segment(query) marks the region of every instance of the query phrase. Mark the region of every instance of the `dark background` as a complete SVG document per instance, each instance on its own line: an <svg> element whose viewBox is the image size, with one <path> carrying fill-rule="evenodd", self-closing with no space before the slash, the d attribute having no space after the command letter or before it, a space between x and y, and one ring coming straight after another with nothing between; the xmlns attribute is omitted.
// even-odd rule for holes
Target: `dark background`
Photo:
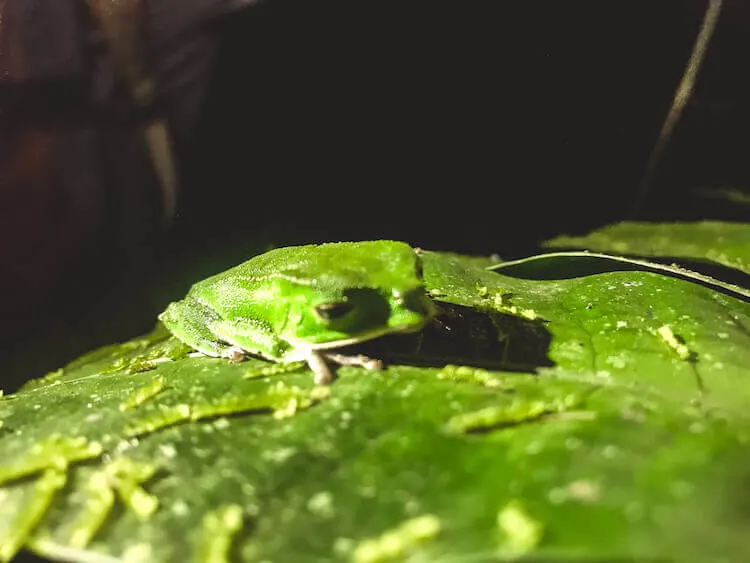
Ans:
<svg viewBox="0 0 750 563"><path fill-rule="evenodd" d="M177 215L169 225L162 221L161 197L137 131L141 117L121 110L123 96L100 48L83 41L81 64L68 74L51 72L30 80L30 57L19 79L0 81L0 125L5 127L0 143L0 251L3 265L0 382L6 392L98 345L126 339L149 330L168 300L179 298L193 282L248 258L272 245L377 238L401 239L425 248L514 257L535 252L540 241L561 233L581 233L621 219L690 220L705 218L747 220L747 208L694 193L700 187L748 189L748 53L750 18L744 3L727 2L692 99L659 166L649 196L637 211L632 206L649 157L692 48L707 4L697 1L580 2L272 0L255 4L224 1L221 11L204 9L212 2L159 0L152 11L147 45L160 94L159 112L169 120L182 182Z"/></svg>

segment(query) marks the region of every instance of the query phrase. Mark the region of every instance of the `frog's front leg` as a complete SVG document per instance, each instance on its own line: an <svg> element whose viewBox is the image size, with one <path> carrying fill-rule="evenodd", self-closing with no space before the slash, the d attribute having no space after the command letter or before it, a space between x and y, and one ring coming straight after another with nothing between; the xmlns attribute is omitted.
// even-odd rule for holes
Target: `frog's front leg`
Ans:
<svg viewBox="0 0 750 563"><path fill-rule="evenodd" d="M309 350L305 358L314 375L314 382L319 385L327 385L333 382L334 378L334 375L322 354L313 350Z"/></svg>
<svg viewBox="0 0 750 563"><path fill-rule="evenodd" d="M313 350L309 350L306 359L308 364L314 375L314 380L317 385L326 385L332 383L335 377L333 372L330 367L329 362L335 363L339 365L361 366L369 370L378 370L382 369L382 361L362 355L356 355L350 356L334 353L320 352Z"/></svg>
<svg viewBox="0 0 750 563"><path fill-rule="evenodd" d="M225 343L219 342L214 333L209 329L208 324L218 319L218 315L210 308L187 296L184 300L171 303L164 312L159 315L159 319L176 338L191 347L206 355L214 357L220 357L224 355L228 347Z"/></svg>

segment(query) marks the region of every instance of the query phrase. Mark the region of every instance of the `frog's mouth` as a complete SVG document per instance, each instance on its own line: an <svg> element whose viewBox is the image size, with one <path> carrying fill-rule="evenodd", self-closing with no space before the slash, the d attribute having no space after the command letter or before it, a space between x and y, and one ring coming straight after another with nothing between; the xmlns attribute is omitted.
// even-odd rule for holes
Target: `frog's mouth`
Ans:
<svg viewBox="0 0 750 563"><path fill-rule="evenodd" d="M421 331L430 319L430 317L426 317L421 324L412 324L394 327L388 326L375 330L357 335L349 338L324 342L313 343L295 340L290 340L290 343L295 347L317 350L333 349L357 344L384 336L394 334L400 334L417 332Z"/></svg>

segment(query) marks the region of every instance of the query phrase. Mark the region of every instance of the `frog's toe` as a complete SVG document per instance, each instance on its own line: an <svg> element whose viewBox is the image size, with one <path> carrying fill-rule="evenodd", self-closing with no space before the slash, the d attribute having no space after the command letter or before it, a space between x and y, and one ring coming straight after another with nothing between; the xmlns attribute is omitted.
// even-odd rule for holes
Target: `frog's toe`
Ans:
<svg viewBox="0 0 750 563"><path fill-rule="evenodd" d="M235 346L231 346L225 350L222 354L222 356L227 358L233 363L241 362L246 358L246 354L244 350L239 347Z"/></svg>

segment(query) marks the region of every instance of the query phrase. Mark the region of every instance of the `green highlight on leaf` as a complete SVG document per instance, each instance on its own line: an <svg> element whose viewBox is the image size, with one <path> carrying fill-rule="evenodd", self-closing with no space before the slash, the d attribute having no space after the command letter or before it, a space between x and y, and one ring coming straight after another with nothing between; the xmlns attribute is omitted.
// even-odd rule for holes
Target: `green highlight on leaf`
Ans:
<svg viewBox="0 0 750 563"><path fill-rule="evenodd" d="M89 477L83 489L85 497L82 510L75 518L70 526L69 545L75 548L81 549L87 546L108 517L114 505L114 493L111 487L110 480L107 470L95 470Z"/></svg>
<svg viewBox="0 0 750 563"><path fill-rule="evenodd" d="M61 543L75 550L85 550L111 514L117 497L139 520L146 520L158 507L157 499L142 489L141 484L150 479L157 470L155 465L135 461L126 457L119 457L95 469L87 467L77 473L73 489L75 491L68 509L68 516L57 530L53 531L46 522L42 523L27 544L38 552L53 557L60 551Z"/></svg>
<svg viewBox="0 0 750 563"><path fill-rule="evenodd" d="M670 326L665 325L660 327L656 330L657 334L661 337L668 347L674 351L681 360L688 361L693 361L698 358L695 353L689 349L682 339L674 333Z"/></svg>
<svg viewBox="0 0 750 563"><path fill-rule="evenodd" d="M550 412L548 405L542 401L534 401L530 402L514 402L509 405L494 405L477 410L452 416L445 425L446 430L450 433L460 434L512 426L531 421L537 420Z"/></svg>
<svg viewBox="0 0 750 563"><path fill-rule="evenodd" d="M523 502L519 500L511 500L497 513L497 525L499 532L499 550L502 555L517 557L533 551L539 544L542 538L544 530L544 525L530 516Z"/></svg>
<svg viewBox="0 0 750 563"><path fill-rule="evenodd" d="M153 378L151 383L138 389L129 397L122 402L119 407L120 411L123 411L134 408L144 403L144 402L160 393L165 388L165 380L162 375L158 375Z"/></svg>
<svg viewBox="0 0 750 563"><path fill-rule="evenodd" d="M41 520L54 499L55 495L66 484L66 473L62 470L54 468L49 468L34 482L30 492L31 498L23 504L23 508L15 513L12 522L5 522L3 526L5 533L0 536L0 561L10 561L24 544L29 536ZM0 506L8 492L0 489Z"/></svg>
<svg viewBox="0 0 750 563"><path fill-rule="evenodd" d="M224 563L230 561L229 554L234 536L241 530L243 522L243 512L241 506L234 504L228 504L206 513L203 518L193 557L194 563Z"/></svg>
<svg viewBox="0 0 750 563"><path fill-rule="evenodd" d="M37 443L25 454L20 455L17 462L5 467L0 467L0 484L32 474L47 469L53 469L64 472L71 462L79 461L98 457L103 451L102 445L97 442L90 442L82 437L66 437L59 434L53 434L46 439Z"/></svg>
<svg viewBox="0 0 750 563"><path fill-rule="evenodd" d="M445 379L458 382L473 383L492 388L511 389L513 388L496 375L484 369L467 366L460 366L449 364L441 369L435 376L439 379Z"/></svg>
<svg viewBox="0 0 750 563"><path fill-rule="evenodd" d="M479 297L489 302L494 309L501 310L509 306L508 298L512 297L512 293L508 292L507 290L494 288L490 289L487 285L477 285L476 290Z"/></svg>
<svg viewBox="0 0 750 563"><path fill-rule="evenodd" d="M229 395L208 403L196 403L191 405L184 403L168 407L159 406L159 412L132 422L125 431L128 437L141 436L183 422L194 422L202 419L254 411L272 411L275 418L287 418L302 410L330 396L330 388L318 387L308 391L295 386L289 386L281 381L263 393L251 394Z"/></svg>
<svg viewBox="0 0 750 563"><path fill-rule="evenodd" d="M152 464L138 462L123 456L111 461L104 469L109 482L125 505L141 520L147 520L158 507L158 500L143 489L140 485L150 479L157 470L157 466Z"/></svg>
<svg viewBox="0 0 750 563"><path fill-rule="evenodd" d="M191 407L187 404L182 403L176 405L165 407L160 406L158 413L142 418L138 419L130 424L125 430L124 434L128 437L142 436L156 431L182 422L191 420Z"/></svg>
<svg viewBox="0 0 750 563"><path fill-rule="evenodd" d="M479 297L483 302L481 309L488 307L493 310L534 321L540 318L539 313L532 308L522 308L515 305L512 302L513 293L504 288L491 288L486 285L478 285L476 289Z"/></svg>
<svg viewBox="0 0 750 563"><path fill-rule="evenodd" d="M397 560L403 559L406 555L420 544L435 537L439 532L441 528L440 520L435 515L427 514L405 521L395 528L387 531L378 537L364 540L357 544L352 553L352 562L357 563L373 563Z"/></svg>
<svg viewBox="0 0 750 563"><path fill-rule="evenodd" d="M457 434L480 432L509 427L535 421L567 411L583 402L582 398L571 394L560 401L547 402L539 400L535 401L529 401L515 400L509 404L499 405L494 405L477 410L452 416L445 425L445 429L448 433ZM579 420L583 417L573 417Z"/></svg>
<svg viewBox="0 0 750 563"><path fill-rule="evenodd" d="M141 354L137 354L133 357L123 358L116 367L116 369L108 369L109 372L121 370L126 374L134 374L153 370L157 368L162 364L173 361L186 356L191 352L191 349L181 342L167 333L162 333L163 327L159 327L149 335L154 337L149 339L155 344Z"/></svg>

